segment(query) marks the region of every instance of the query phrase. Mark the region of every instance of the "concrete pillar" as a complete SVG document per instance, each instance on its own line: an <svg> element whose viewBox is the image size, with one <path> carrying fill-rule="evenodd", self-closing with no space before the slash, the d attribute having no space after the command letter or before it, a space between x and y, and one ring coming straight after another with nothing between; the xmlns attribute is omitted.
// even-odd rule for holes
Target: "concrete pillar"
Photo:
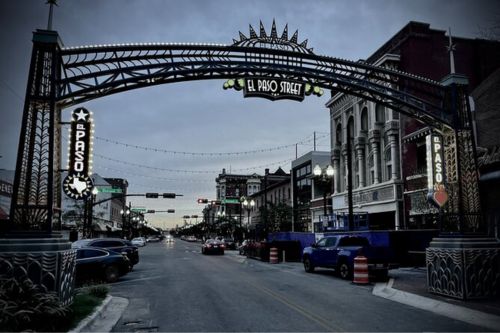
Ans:
<svg viewBox="0 0 500 333"><path fill-rule="evenodd" d="M337 194L337 193L341 192L340 177L341 172L340 167L340 149L337 148L333 150L332 156L334 173L334 189L333 194Z"/></svg>

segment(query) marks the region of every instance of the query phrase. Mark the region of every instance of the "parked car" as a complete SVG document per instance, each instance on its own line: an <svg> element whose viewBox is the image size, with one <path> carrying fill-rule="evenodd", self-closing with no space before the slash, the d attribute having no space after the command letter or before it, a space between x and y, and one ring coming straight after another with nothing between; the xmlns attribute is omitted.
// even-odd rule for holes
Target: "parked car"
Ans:
<svg viewBox="0 0 500 333"><path fill-rule="evenodd" d="M84 239L76 241L72 244L72 248L91 247L95 247L108 249L120 253L125 252L130 262L130 269L139 262L139 254L138 247L133 245L130 241L118 238L99 238L95 239Z"/></svg>
<svg viewBox="0 0 500 333"><path fill-rule="evenodd" d="M327 236L303 250L302 261L306 272L313 272L316 267L333 268L342 279L350 279L353 275L354 259L359 253L368 258L369 272L383 276L387 276L389 265L390 257L388 248L379 248L370 246L368 239L360 236L355 236L342 235L338 236Z"/></svg>
<svg viewBox="0 0 500 333"><path fill-rule="evenodd" d="M208 239L202 246L202 254L219 254L223 255L224 253L225 247L224 243L218 240L214 239Z"/></svg>
<svg viewBox="0 0 500 333"><path fill-rule="evenodd" d="M153 236L148 236L147 238L147 242L158 242L160 241L160 237L156 235L151 235Z"/></svg>
<svg viewBox="0 0 500 333"><path fill-rule="evenodd" d="M196 237L191 235L192 236L187 236L186 239L188 242L196 242L197 240L197 238Z"/></svg>
<svg viewBox="0 0 500 333"><path fill-rule="evenodd" d="M223 241L225 245L225 248L228 249L232 250L236 250L236 244L234 240L235 239L229 238L224 238Z"/></svg>
<svg viewBox="0 0 500 333"><path fill-rule="evenodd" d="M136 237L131 240L131 244L135 246L139 246L142 247L146 245L146 241L144 237Z"/></svg>
<svg viewBox="0 0 500 333"><path fill-rule="evenodd" d="M75 275L76 283L80 285L86 281L93 280L103 280L110 283L117 281L119 277L124 275L129 271L130 261L126 255L108 249L88 247L77 248L76 267L76 271Z"/></svg>

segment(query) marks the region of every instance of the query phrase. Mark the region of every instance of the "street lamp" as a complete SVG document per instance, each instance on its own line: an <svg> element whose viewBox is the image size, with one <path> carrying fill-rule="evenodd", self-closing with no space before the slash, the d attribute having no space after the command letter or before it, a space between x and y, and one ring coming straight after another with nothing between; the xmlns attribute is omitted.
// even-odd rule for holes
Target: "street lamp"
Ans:
<svg viewBox="0 0 500 333"><path fill-rule="evenodd" d="M122 227L124 231L124 235L127 239L128 237L128 232L127 217L131 216L130 215L130 209L129 209L126 207L125 207L119 211L122 217Z"/></svg>
<svg viewBox="0 0 500 333"><path fill-rule="evenodd" d="M250 211L253 210L254 205L255 207L255 202L252 198L249 202L246 198L242 203L242 205L246 208L247 212L247 225L251 224L250 223Z"/></svg>
<svg viewBox="0 0 500 333"><path fill-rule="evenodd" d="M314 169L313 167L313 172L314 178L318 181L322 183L323 197L323 211L325 219L327 215L327 202L326 197L328 185L332 180L333 177L335 173L333 167L330 165L323 169L319 165L315 165Z"/></svg>
<svg viewBox="0 0 500 333"><path fill-rule="evenodd" d="M96 197L99 192L97 187L95 186L94 185L91 191L90 200L88 203L86 200L87 208L87 217L86 224L85 233L84 237L88 237L90 238L92 236L91 233L93 221L93 210L94 204Z"/></svg>

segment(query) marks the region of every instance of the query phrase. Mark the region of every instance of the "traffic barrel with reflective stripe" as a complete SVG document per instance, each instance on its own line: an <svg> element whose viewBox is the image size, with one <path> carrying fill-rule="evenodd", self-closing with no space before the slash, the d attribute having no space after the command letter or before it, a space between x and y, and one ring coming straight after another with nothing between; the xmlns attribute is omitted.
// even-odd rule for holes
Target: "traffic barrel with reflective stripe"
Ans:
<svg viewBox="0 0 500 333"><path fill-rule="evenodd" d="M270 248L270 258L269 262L272 264L277 264L278 262L278 249L273 247L274 248Z"/></svg>
<svg viewBox="0 0 500 333"><path fill-rule="evenodd" d="M369 282L368 261L366 257L362 256L358 256L354 258L354 260L353 283L358 284L369 284Z"/></svg>

